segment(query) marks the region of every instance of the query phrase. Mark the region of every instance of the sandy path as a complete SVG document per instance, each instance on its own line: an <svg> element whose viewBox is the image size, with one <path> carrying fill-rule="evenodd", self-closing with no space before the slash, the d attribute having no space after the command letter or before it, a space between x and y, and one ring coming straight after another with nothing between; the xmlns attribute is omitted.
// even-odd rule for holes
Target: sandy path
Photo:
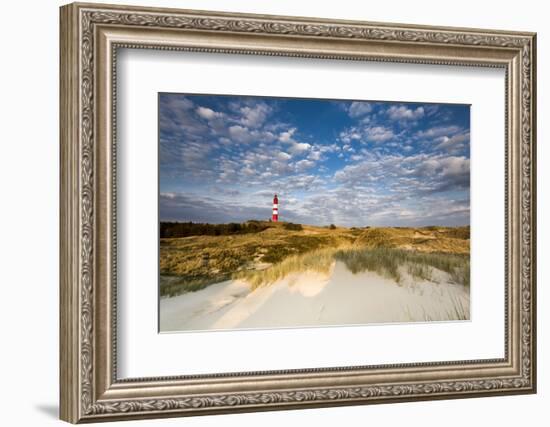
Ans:
<svg viewBox="0 0 550 427"><path fill-rule="evenodd" d="M457 320L454 307L458 303L469 313L469 291L462 286L446 283L448 278L445 273L439 272L439 283L414 281L408 276L400 286L394 281L372 272L366 272L354 275L341 262L336 262L329 275L310 272L290 275L276 283L251 291L248 285L241 281L229 281L209 286L203 290L160 300L160 331L216 330L223 329L295 327L437 320Z"/></svg>

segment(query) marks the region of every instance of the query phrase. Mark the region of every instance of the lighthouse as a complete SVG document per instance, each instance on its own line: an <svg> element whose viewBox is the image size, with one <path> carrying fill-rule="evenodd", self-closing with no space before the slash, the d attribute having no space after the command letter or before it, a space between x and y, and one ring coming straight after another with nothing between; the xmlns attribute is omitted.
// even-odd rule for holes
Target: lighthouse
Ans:
<svg viewBox="0 0 550 427"><path fill-rule="evenodd" d="M273 200L272 220L273 222L277 222L278 220L278 199L277 194L275 194Z"/></svg>

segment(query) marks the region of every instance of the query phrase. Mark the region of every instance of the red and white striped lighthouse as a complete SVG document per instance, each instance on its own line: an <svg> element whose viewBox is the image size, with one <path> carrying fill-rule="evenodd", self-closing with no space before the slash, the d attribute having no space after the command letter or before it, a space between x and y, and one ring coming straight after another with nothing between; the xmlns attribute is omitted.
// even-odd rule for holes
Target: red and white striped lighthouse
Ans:
<svg viewBox="0 0 550 427"><path fill-rule="evenodd" d="M278 220L278 199L277 194L275 194L273 200L272 222L277 222Z"/></svg>

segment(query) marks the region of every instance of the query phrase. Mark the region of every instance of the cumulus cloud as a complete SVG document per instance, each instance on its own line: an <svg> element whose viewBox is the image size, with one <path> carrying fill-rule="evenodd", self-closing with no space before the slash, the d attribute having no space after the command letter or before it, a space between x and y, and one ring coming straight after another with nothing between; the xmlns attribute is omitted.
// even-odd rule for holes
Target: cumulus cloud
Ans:
<svg viewBox="0 0 550 427"><path fill-rule="evenodd" d="M223 117L223 113L217 112L209 108L200 106L196 109L197 114L201 117L205 119L210 120L215 119L213 118Z"/></svg>
<svg viewBox="0 0 550 427"><path fill-rule="evenodd" d="M277 153L277 159L282 160L280 161L285 161L291 159L292 156L285 152L281 151Z"/></svg>
<svg viewBox="0 0 550 427"><path fill-rule="evenodd" d="M238 125L234 125L229 128L229 134L231 138L232 139L238 142L243 143L247 143L251 141L252 140L252 136L248 129L242 126Z"/></svg>
<svg viewBox="0 0 550 427"><path fill-rule="evenodd" d="M292 142L292 143L289 148L289 151L294 154L299 154L308 151L312 146L311 144L307 143Z"/></svg>
<svg viewBox="0 0 550 427"><path fill-rule="evenodd" d="M419 131L416 134L417 137L422 138L435 138L448 135L453 134L461 130L460 126L454 125L447 126L438 126L432 127L428 129Z"/></svg>
<svg viewBox="0 0 550 427"><path fill-rule="evenodd" d="M296 161L296 166L298 171L304 171L311 168L315 165L315 162L314 162L310 160L304 159L297 162Z"/></svg>
<svg viewBox="0 0 550 427"><path fill-rule="evenodd" d="M285 143L291 142L293 141L292 137L294 134L296 130L296 128L292 128L288 130L280 133L278 140Z"/></svg>
<svg viewBox="0 0 550 427"><path fill-rule="evenodd" d="M393 120L416 120L424 116L424 109L421 105L415 109L406 107L405 105L396 106L395 105L388 108L387 113L389 117Z"/></svg>
<svg viewBox="0 0 550 427"><path fill-rule="evenodd" d="M265 121L268 116L272 110L267 104L263 103L259 103L253 106L245 106L240 109L240 111L242 114L241 123L245 126L249 127L254 128L260 127Z"/></svg>
<svg viewBox="0 0 550 427"><path fill-rule="evenodd" d="M389 140L395 137L395 135L392 129L382 126L376 126L372 127L365 128L365 136L366 140L374 142L384 142Z"/></svg>
<svg viewBox="0 0 550 427"><path fill-rule="evenodd" d="M347 129L341 132L340 131L339 137L342 142L349 143L353 141L351 140L361 140L363 135L362 134L361 130L356 127L352 127L349 129Z"/></svg>
<svg viewBox="0 0 550 427"><path fill-rule="evenodd" d="M353 118L357 118L365 115L372 112L373 111L373 107L371 103L362 101L353 101L349 106L348 110L349 116Z"/></svg>
<svg viewBox="0 0 550 427"><path fill-rule="evenodd" d="M374 125L368 126L362 127L363 128L355 127L347 128L339 133L339 140L345 144L344 147L351 147L351 143L355 141L360 142L373 142L375 143L388 141L395 138L396 135L390 127L379 125Z"/></svg>
<svg viewBox="0 0 550 427"><path fill-rule="evenodd" d="M281 217L288 221L324 225L332 223L350 226L379 225L466 224L469 220L470 161L469 156L469 121L455 119L455 111L460 111L461 117L467 117L467 108L413 104L350 101L327 102L262 98L161 94L159 98L160 172L160 220L222 222L269 218L273 193L280 195Z"/></svg>
<svg viewBox="0 0 550 427"><path fill-rule="evenodd" d="M308 155L308 159L315 161L317 161L321 160L322 156L322 152L319 148L318 151L311 151Z"/></svg>
<svg viewBox="0 0 550 427"><path fill-rule="evenodd" d="M446 150L454 152L461 150L468 144L469 146L470 136L470 131L466 131L459 133L452 136L443 136L436 138L437 145L436 148L442 150Z"/></svg>
<svg viewBox="0 0 550 427"><path fill-rule="evenodd" d="M234 125L229 127L228 132L230 140L239 143L247 144L254 141L257 142L268 142L273 141L276 137L270 132L265 131L261 131L254 129L250 129L246 127L239 125Z"/></svg>
<svg viewBox="0 0 550 427"><path fill-rule="evenodd" d="M405 192L416 195L449 191L457 191L469 189L470 181L470 162L469 158L455 156L427 155L422 154L410 156L386 156L373 159L368 159L345 167L335 173L334 180L349 185L355 185L363 183L383 181L386 190L398 192Z"/></svg>

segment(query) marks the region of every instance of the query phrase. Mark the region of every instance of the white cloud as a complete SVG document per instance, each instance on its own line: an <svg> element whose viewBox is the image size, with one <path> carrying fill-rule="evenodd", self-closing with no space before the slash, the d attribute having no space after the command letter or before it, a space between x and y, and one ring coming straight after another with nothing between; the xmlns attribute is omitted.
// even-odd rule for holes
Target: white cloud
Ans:
<svg viewBox="0 0 550 427"><path fill-rule="evenodd" d="M290 152L294 154L299 154L307 151L312 147L309 143L305 143L293 142L289 149Z"/></svg>
<svg viewBox="0 0 550 427"><path fill-rule="evenodd" d="M209 108L200 106L196 109L197 114L201 117L205 119L210 120L224 116L223 115L223 113L217 112Z"/></svg>
<svg viewBox="0 0 550 427"><path fill-rule="evenodd" d="M394 106L396 105L390 107L387 111L388 116L393 120L415 120L420 118L424 116L424 108L420 106L415 109L412 109L402 105L400 106Z"/></svg>
<svg viewBox="0 0 550 427"><path fill-rule="evenodd" d="M384 142L396 137L396 136L392 129L384 126L366 126L363 128L352 127L339 133L339 140L344 143L343 149L348 151L353 141L372 142Z"/></svg>
<svg viewBox="0 0 550 427"><path fill-rule="evenodd" d="M470 136L470 132L464 132L451 136L452 137L444 136L439 137L435 140L439 144L435 147L438 149L455 150L459 150L464 148L464 142L469 142Z"/></svg>
<svg viewBox="0 0 550 427"><path fill-rule="evenodd" d="M170 97L165 95L161 95L165 103L169 104L170 108L176 110L188 110L194 108L194 103L189 99L185 97L180 96Z"/></svg>
<svg viewBox="0 0 550 427"><path fill-rule="evenodd" d="M286 152L280 151L281 152L277 153L277 158L280 160L285 161L291 159L292 156Z"/></svg>
<svg viewBox="0 0 550 427"><path fill-rule="evenodd" d="M269 170L279 175L287 174L293 172L293 170L289 164L286 160L282 161L278 160L275 160L270 163Z"/></svg>
<svg viewBox="0 0 550 427"><path fill-rule="evenodd" d="M296 128L292 128L287 131L283 132L280 133L279 137L279 141L284 142L284 143L291 142L293 141L292 137L294 134L296 130Z"/></svg>
<svg viewBox="0 0 550 427"><path fill-rule="evenodd" d="M344 225L408 225L440 223L447 224L469 223L469 208L470 162L467 149L469 140L468 129L461 126L443 126L446 122L429 118L433 111L427 106L410 108L410 104L386 104L355 102L340 106L340 114L353 124L347 128L337 127L322 136L286 115L276 115L271 103L250 98L225 104L221 101L208 108L209 102L194 97L195 103L179 95L173 105L160 97L161 106L166 105L160 114L162 174L167 183L179 182L179 176L184 177L184 186L164 187L169 190L176 188L183 193L161 193L161 212L163 218L203 221L235 221L269 217L273 193L281 194L284 220L325 225L332 223ZM433 128L418 132L412 125L420 117L428 117ZM259 195L258 191L265 192L265 197Z"/></svg>
<svg viewBox="0 0 550 427"><path fill-rule="evenodd" d="M451 156L446 158L441 159L439 166L441 170L441 175L444 177L453 177L460 176L470 173L470 159L463 157Z"/></svg>
<svg viewBox="0 0 550 427"><path fill-rule="evenodd" d="M252 137L248 129L239 125L234 125L229 128L229 134L232 139L238 142L243 143L247 143L251 141Z"/></svg>
<svg viewBox="0 0 550 427"><path fill-rule="evenodd" d="M372 106L369 102L353 101L349 107L348 112L349 116L353 118L357 118L365 115L372 112L373 108Z"/></svg>
<svg viewBox="0 0 550 427"><path fill-rule="evenodd" d="M321 155L322 155L321 151L311 151L309 155L308 154L308 159L316 161L318 161L321 159Z"/></svg>
<svg viewBox="0 0 550 427"><path fill-rule="evenodd" d="M292 128L287 131L280 133L278 139L279 141L288 145L289 146L288 150L291 154L296 155L302 154L309 150L313 147L310 143L300 142L296 141L293 137L297 129L296 128Z"/></svg>
<svg viewBox="0 0 550 427"><path fill-rule="evenodd" d="M315 162L314 162L310 160L305 159L298 161L296 164L297 169L300 171L304 171L311 168L315 165Z"/></svg>
<svg viewBox="0 0 550 427"><path fill-rule="evenodd" d="M336 172L333 178L338 182L349 186L369 182L383 182L386 190L398 193L405 193L415 197L415 195L466 189L470 184L470 160L463 156L452 156L419 154L410 156L393 155L379 156L375 158L367 158L357 163L351 164Z"/></svg>
<svg viewBox="0 0 550 427"><path fill-rule="evenodd" d="M338 144L334 143L330 145L324 145L318 146L319 151L322 153L333 153L337 152L341 150L341 148Z"/></svg>
<svg viewBox="0 0 550 427"><path fill-rule="evenodd" d="M246 144L252 142L252 141L260 143L261 142L272 142L277 138L270 132L259 130L254 129L252 130L246 127L239 125L234 125L229 127L228 131L230 139L238 143L242 143Z"/></svg>
<svg viewBox="0 0 550 427"><path fill-rule="evenodd" d="M255 128L260 127L265 121L267 117L271 111L271 109L267 104L260 103L253 106L254 107L246 106L241 108L240 111L243 115L241 119L241 123L245 126Z"/></svg>
<svg viewBox="0 0 550 427"><path fill-rule="evenodd" d="M321 177L314 175L299 174L297 175L291 175L276 181L273 184L285 190L285 193L289 193L293 191L300 190L314 190L319 188L326 183L324 181Z"/></svg>
<svg viewBox="0 0 550 427"><path fill-rule="evenodd" d="M360 130L355 127L352 127L352 128L344 130L345 131L340 132L339 136L341 141L345 143L349 143L353 140L360 140L362 137Z"/></svg>
<svg viewBox="0 0 550 427"><path fill-rule="evenodd" d="M422 131L416 132L416 136L420 138L436 138L442 136L447 136L456 133L461 129L455 125L450 126L438 126Z"/></svg>
<svg viewBox="0 0 550 427"><path fill-rule="evenodd" d="M247 166L241 169L241 173L246 174L244 175L251 176L256 174L255 168L254 170L251 166Z"/></svg>
<svg viewBox="0 0 550 427"><path fill-rule="evenodd" d="M383 126L376 126L370 127L365 129L365 136L368 141L377 142L384 142L389 140L395 137L395 135L392 130Z"/></svg>

